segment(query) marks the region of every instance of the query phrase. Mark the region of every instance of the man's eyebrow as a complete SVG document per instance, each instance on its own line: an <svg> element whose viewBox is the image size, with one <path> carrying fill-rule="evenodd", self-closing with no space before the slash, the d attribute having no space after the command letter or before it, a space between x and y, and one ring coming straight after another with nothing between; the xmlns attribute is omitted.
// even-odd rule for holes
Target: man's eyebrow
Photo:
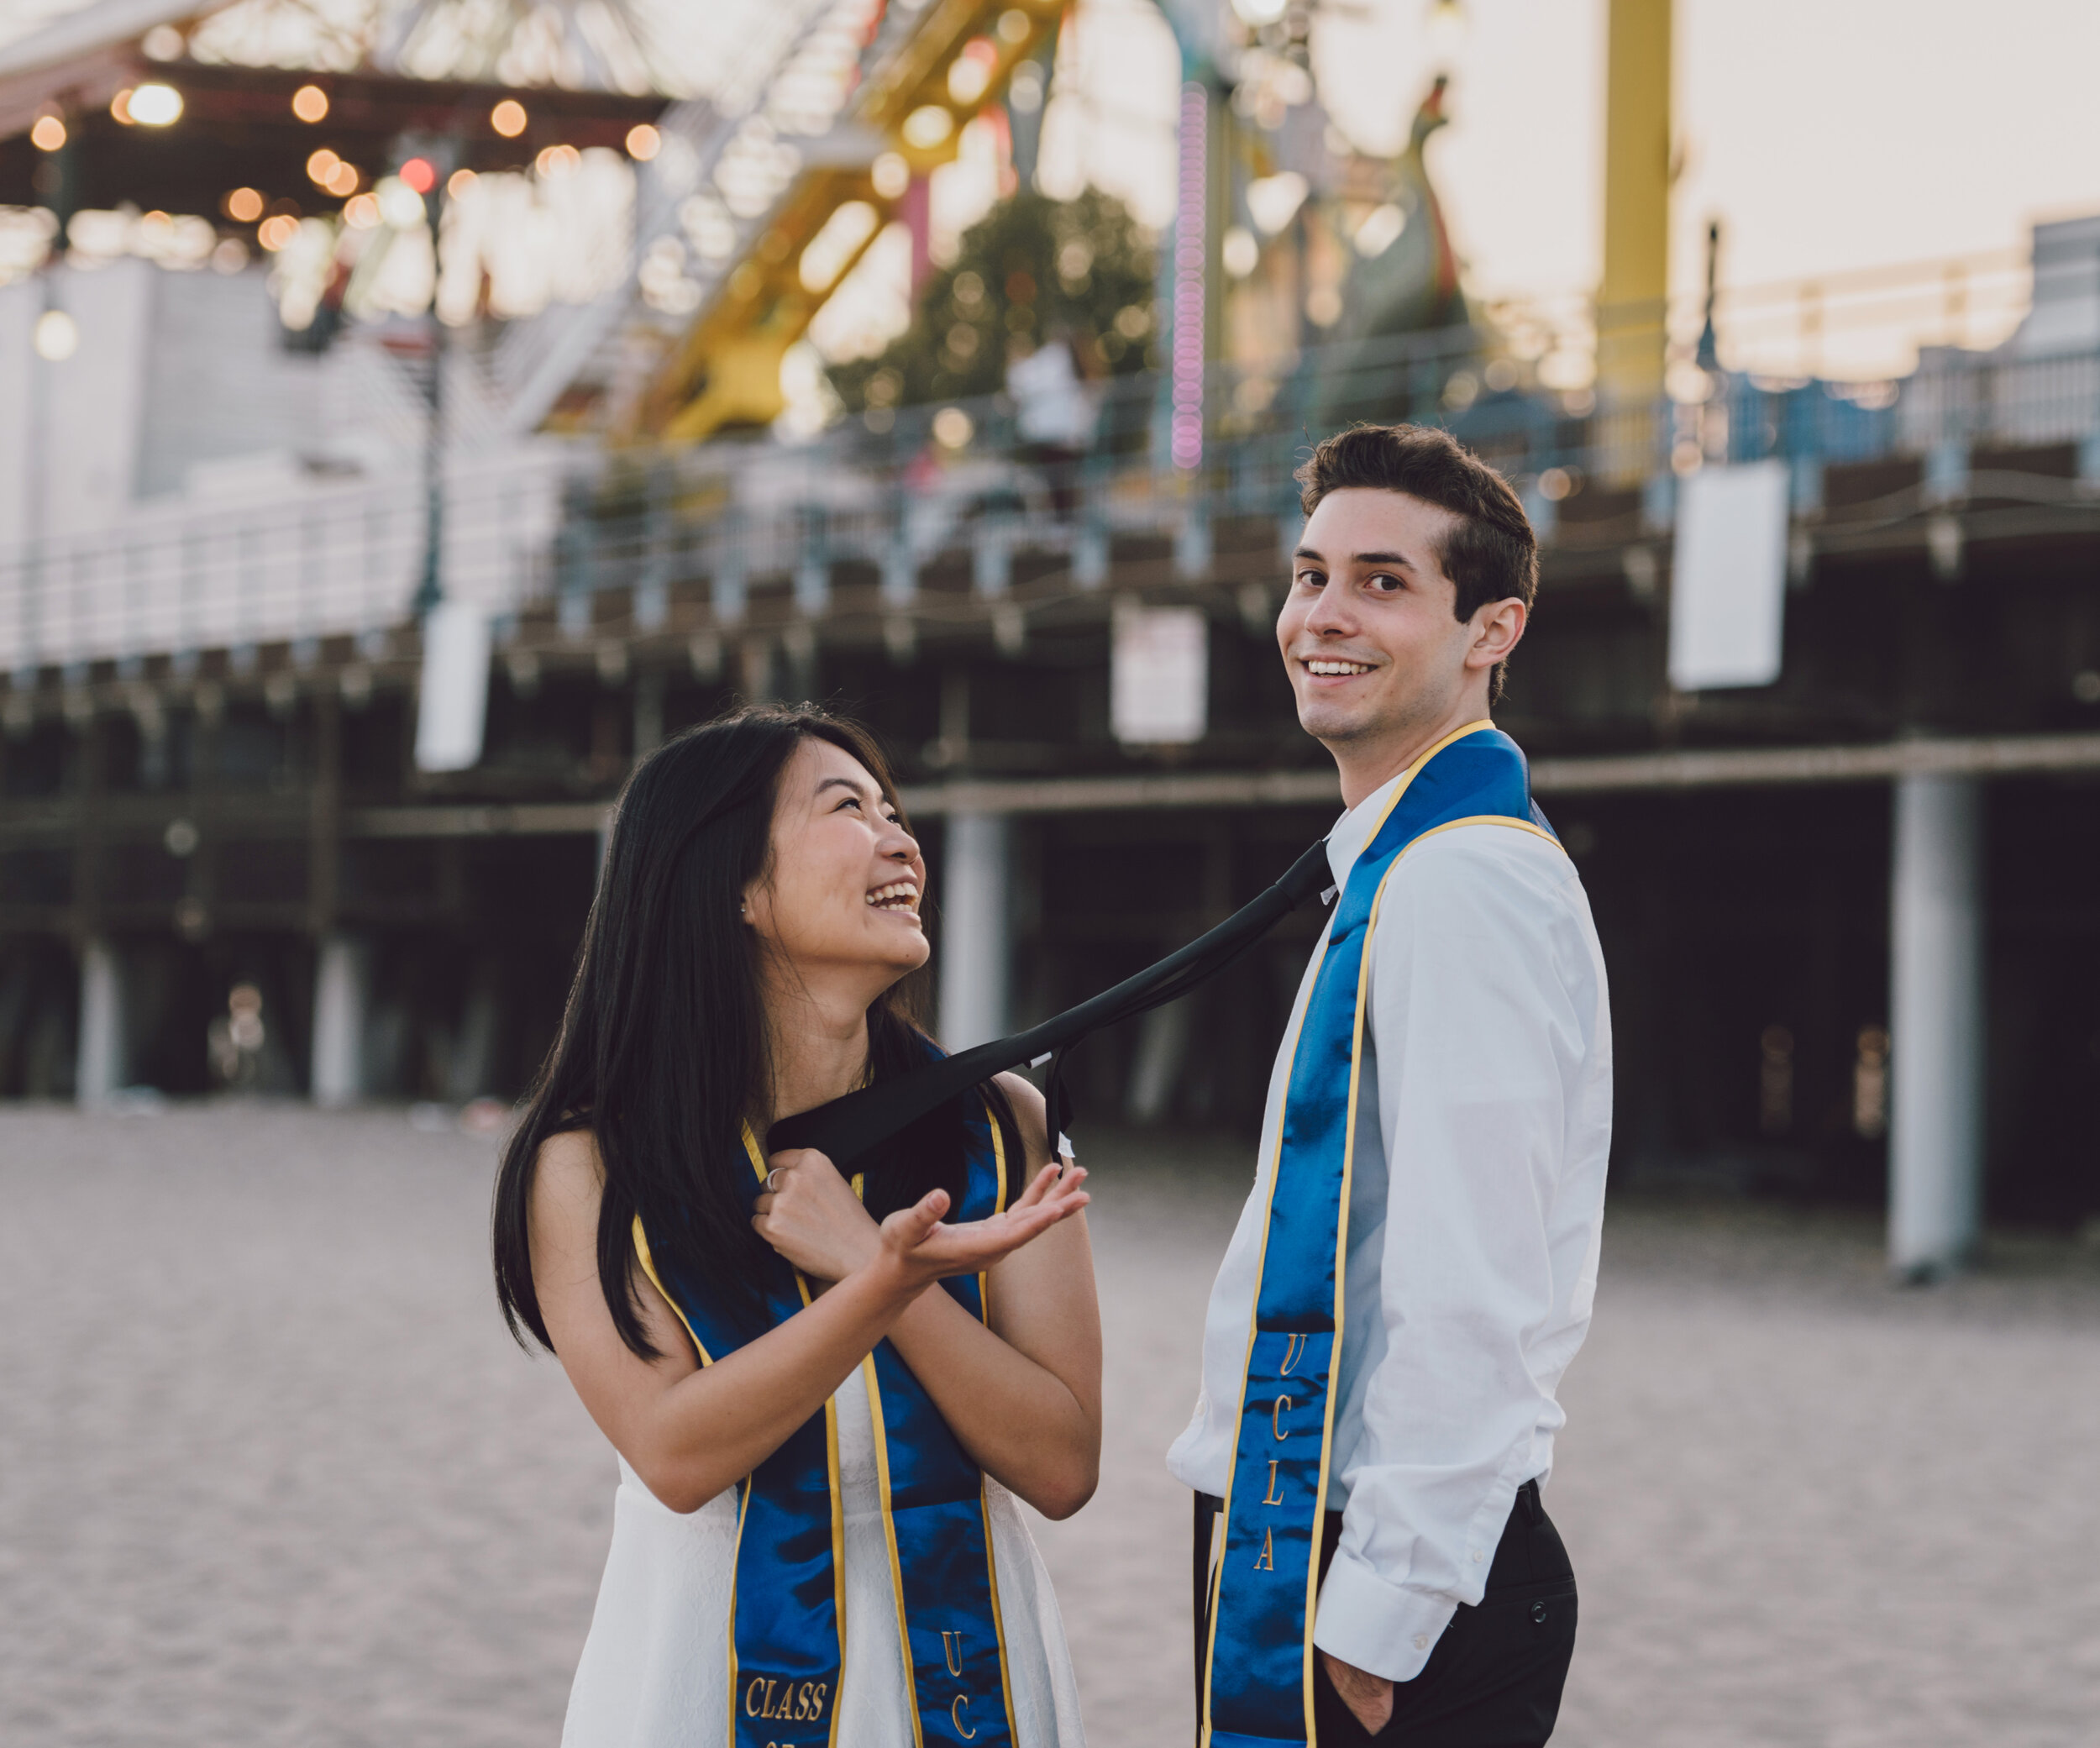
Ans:
<svg viewBox="0 0 2100 1748"><path fill-rule="evenodd" d="M1383 564L1419 568L1415 560L1405 554L1389 551L1371 551L1352 554L1349 562L1357 565L1365 566ZM1307 559L1321 564L1327 562L1321 554L1309 547L1299 546L1293 554L1294 559Z"/></svg>

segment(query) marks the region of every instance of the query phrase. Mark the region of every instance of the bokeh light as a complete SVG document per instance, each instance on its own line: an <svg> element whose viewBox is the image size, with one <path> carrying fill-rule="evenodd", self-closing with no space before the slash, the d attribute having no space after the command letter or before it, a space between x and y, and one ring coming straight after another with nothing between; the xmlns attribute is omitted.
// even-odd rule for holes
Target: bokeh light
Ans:
<svg viewBox="0 0 2100 1748"><path fill-rule="evenodd" d="M61 362L71 357L77 349L80 336L77 323L67 312L51 308L41 312L33 328L33 346L39 357L49 362Z"/></svg>
<svg viewBox="0 0 2100 1748"><path fill-rule="evenodd" d="M410 229L426 224L428 217L422 196L401 176L384 178L374 191L382 220L398 231Z"/></svg>
<svg viewBox="0 0 2100 1748"><path fill-rule="evenodd" d="M877 156L871 168L871 179L875 192L884 199L893 200L901 197L909 187L911 181L911 167L900 155L890 151Z"/></svg>
<svg viewBox="0 0 2100 1748"><path fill-rule="evenodd" d="M989 39L979 37L966 44L949 68L947 82L949 97L959 105L972 105L986 92L998 62L998 50Z"/></svg>
<svg viewBox="0 0 2100 1748"><path fill-rule="evenodd" d="M524 107L514 99L506 98L495 105L491 113L491 125L498 134L507 139L514 139L523 133L528 124L528 116Z"/></svg>
<svg viewBox="0 0 2100 1748"><path fill-rule="evenodd" d="M939 105L926 105L911 112L905 119L901 131L906 143L917 150L929 150L940 144L948 139L953 128L953 118L947 108Z"/></svg>
<svg viewBox="0 0 2100 1748"><path fill-rule="evenodd" d="M1352 240L1357 253L1367 259L1373 259L1383 254L1404 231L1408 219L1403 207L1389 202L1373 209L1357 228Z"/></svg>
<svg viewBox="0 0 2100 1748"><path fill-rule="evenodd" d="M129 118L141 126L165 127L179 120L185 107L181 93L171 86L156 81L141 84L130 93L128 106Z"/></svg>
<svg viewBox="0 0 2100 1748"><path fill-rule="evenodd" d="M329 100L325 92L317 86L309 84L300 87L290 102L292 112L297 119L308 123L317 123L325 118L329 112Z"/></svg>

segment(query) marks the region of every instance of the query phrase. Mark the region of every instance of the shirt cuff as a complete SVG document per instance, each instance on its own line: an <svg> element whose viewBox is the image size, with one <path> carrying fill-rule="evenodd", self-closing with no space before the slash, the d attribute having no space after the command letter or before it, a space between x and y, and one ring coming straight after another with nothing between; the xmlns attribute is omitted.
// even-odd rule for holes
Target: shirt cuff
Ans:
<svg viewBox="0 0 2100 1748"><path fill-rule="evenodd" d="M1394 1587L1338 1550L1320 1588L1312 1642L1320 1650L1368 1673L1398 1682L1408 1682L1419 1675L1457 1608L1449 1597Z"/></svg>

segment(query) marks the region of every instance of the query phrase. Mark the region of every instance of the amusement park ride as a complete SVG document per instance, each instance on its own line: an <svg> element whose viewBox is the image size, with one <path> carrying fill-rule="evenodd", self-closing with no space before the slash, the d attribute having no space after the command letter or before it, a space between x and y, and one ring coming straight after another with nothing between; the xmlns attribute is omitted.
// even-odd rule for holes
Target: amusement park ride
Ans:
<svg viewBox="0 0 2100 1748"><path fill-rule="evenodd" d="M302 66L261 59L307 10L286 0L186 6L92 5L12 50L0 75L0 203L51 213L60 235L77 212L120 209L206 216L222 236L247 243L274 217L333 218L407 156L436 150L450 174L525 171L549 149L622 148L638 126L654 129L638 188L628 273L584 315L563 310L499 341L493 378L512 389L505 427L522 433L543 423L681 444L770 422L781 412L780 361L888 223L912 228L916 271L927 263L929 176L957 157L966 129L988 113L1012 136L1040 128L1065 0L922 0L917 5L798 0L769 42L753 45L743 113L612 84L613 65L661 78L644 29L618 5L598 9L625 52L570 57L594 81L511 88L493 77L501 56L486 39L459 36L443 62L416 50L444 39L444 0L370 13ZM1424 141L1442 120L1443 82L1425 100L1406 151L1392 164L1336 151L1303 60L1308 10L1286 8L1236 57L1236 86L1218 66L1226 35L1205 0L1165 7L1205 112L1194 173L1210 243L1203 269L1206 360L1291 350L1305 337L1358 339L1457 325L1463 315L1456 258L1421 157ZM1263 257L1306 254L1305 219L1331 206L1325 253L1349 261L1302 317L1305 286L1279 318L1251 287L1249 319L1227 321L1228 283L1278 276ZM648 309L638 270L670 244L686 267L681 298ZM119 94L181 87L181 126L133 121ZM307 171L319 144L350 180L335 200ZM647 360L639 383L627 357L623 396L593 372L638 346ZM554 9L584 50L577 6ZM229 189L252 198L228 211Z"/></svg>
<svg viewBox="0 0 2100 1748"><path fill-rule="evenodd" d="M1892 1262L1925 1273L1959 1259L1977 1210L2071 1221L2093 1212L2088 1047L2100 1050L2100 911L2026 873L2099 853L2100 606L2088 581L2100 538L2100 223L2050 227L2002 280L2027 313L1978 349L1922 323L1911 375L1860 384L1756 365L1752 297L1668 301L1670 0L1609 0L1603 287L1578 311L1472 302L1430 170L1457 87L1431 85L1395 158L1357 154L1330 129L1306 56L1315 0L1158 0L1179 50L1178 206L1148 307L1123 311L1130 371L1048 370L1013 329L1003 388L969 400L858 406L785 441L783 365L885 233L906 232L915 291L962 295L932 256L932 178L974 139L1021 185L1056 88L1065 0L775 0L712 46L708 88L683 91L637 8L613 0L94 0L0 50L0 1091L104 1100L132 1085L203 1091L231 988L270 1040L242 1084L334 1100L515 1093L550 1036L617 783L665 732L743 697L846 700L890 739L936 863L948 1042L1063 1007L1228 912L1332 817L1333 776L1292 719L1270 633L1305 437L1354 417L1444 423L1512 479L1542 537L1541 602L1500 711L1591 893L1615 980L1621 1168L1893 1203ZM1082 1068L1082 1102L1239 1125L1295 974L1285 940L1200 1014L1168 1007ZM1830 284L1813 315L1875 306L1892 288ZM1046 381L1068 407L1053 441L1031 398ZM1875 1102L1894 1037L1895 1131Z"/></svg>

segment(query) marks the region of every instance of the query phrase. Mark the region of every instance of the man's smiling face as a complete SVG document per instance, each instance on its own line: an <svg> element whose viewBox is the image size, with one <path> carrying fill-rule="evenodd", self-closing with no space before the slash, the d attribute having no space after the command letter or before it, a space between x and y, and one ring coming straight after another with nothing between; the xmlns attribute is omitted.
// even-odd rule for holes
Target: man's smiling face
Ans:
<svg viewBox="0 0 2100 1748"><path fill-rule="evenodd" d="M1304 728L1341 757L1346 748L1368 753L1370 743L1404 741L1446 718L1463 697L1469 680L1478 684L1465 658L1478 640L1479 628L1456 616L1457 588L1441 566L1444 540L1457 520L1452 512L1396 491L1350 487L1329 492L1315 507L1294 556L1292 585L1278 622L1278 635Z"/></svg>

